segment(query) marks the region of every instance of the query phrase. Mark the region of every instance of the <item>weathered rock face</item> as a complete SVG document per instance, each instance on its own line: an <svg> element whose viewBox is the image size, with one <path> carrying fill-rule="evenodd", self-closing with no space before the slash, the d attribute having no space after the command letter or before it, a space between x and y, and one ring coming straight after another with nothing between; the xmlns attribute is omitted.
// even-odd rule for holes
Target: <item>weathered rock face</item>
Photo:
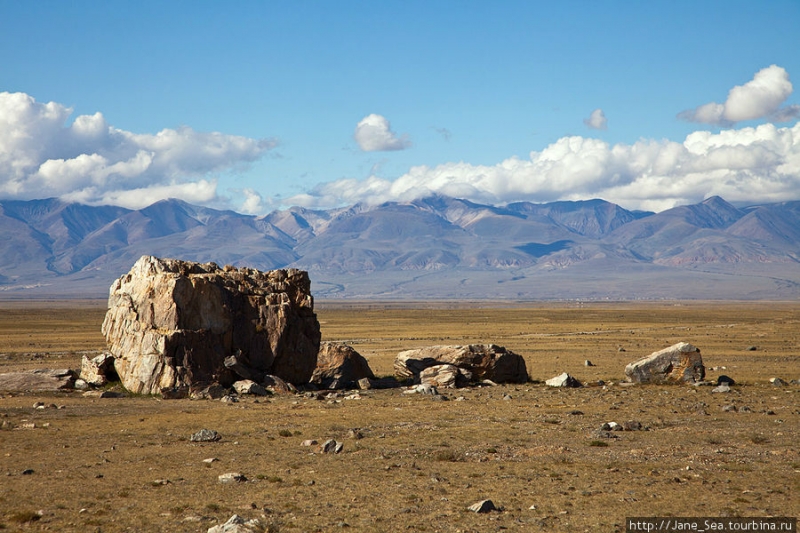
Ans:
<svg viewBox="0 0 800 533"><path fill-rule="evenodd" d="M262 272L252 269L228 267L222 269L213 263L204 264L144 256L135 263L130 272L116 280L110 289L108 310L102 327L110 352L115 357L115 369L125 387L132 392L155 394L168 387L189 386L196 389L216 382L229 386L240 377L257 381L270 373L292 383L307 383L315 367L320 339L320 329L314 310L307 272L293 269ZM239 376L224 360L234 354L236 362L247 376Z"/></svg>
<svg viewBox="0 0 800 533"><path fill-rule="evenodd" d="M114 367L114 357L109 353L104 353L91 359L84 355L82 357L81 369L80 374L80 378L90 385L99 386L103 386L109 381L109 377L115 376Z"/></svg>
<svg viewBox="0 0 800 533"><path fill-rule="evenodd" d="M366 359L350 346L343 344L326 342L321 344L317 360L317 366L312 375L311 382L329 389L334 389L352 387L362 378L375 378Z"/></svg>
<svg viewBox="0 0 800 533"><path fill-rule="evenodd" d="M688 343L682 342L654 353L649 356L627 365L625 369L626 376L634 383L664 383L695 382L702 381L705 376L705 369L699 349Z"/></svg>
<svg viewBox="0 0 800 533"><path fill-rule="evenodd" d="M470 375L472 381L480 381L486 379L499 383L507 382L516 383L525 383L528 379L527 371L524 359L519 355L499 346L488 344L489 345L434 346L400 352L397 356L394 363L395 376L401 380L412 379L419 384L421 372L429 367L445 364L453 365L465 371Z"/></svg>

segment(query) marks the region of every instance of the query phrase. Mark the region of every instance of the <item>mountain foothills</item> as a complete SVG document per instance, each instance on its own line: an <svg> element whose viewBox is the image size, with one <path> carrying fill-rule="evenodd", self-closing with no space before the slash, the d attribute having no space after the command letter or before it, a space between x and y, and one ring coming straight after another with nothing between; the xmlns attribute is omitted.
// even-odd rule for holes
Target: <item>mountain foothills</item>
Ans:
<svg viewBox="0 0 800 533"><path fill-rule="evenodd" d="M256 268L262 270L293 267L310 271L313 293L319 298L443 299L794 299L800 297L800 202L786 202L737 208L718 197L657 213L629 211L603 200L565 201L541 204L522 202L499 207L439 196L409 202L319 210L294 207L259 217L191 205L179 200L161 201L139 211L107 206L95 207L55 200L0 201L0 298L105 297L113 280L128 271L139 256L148 255Z"/></svg>

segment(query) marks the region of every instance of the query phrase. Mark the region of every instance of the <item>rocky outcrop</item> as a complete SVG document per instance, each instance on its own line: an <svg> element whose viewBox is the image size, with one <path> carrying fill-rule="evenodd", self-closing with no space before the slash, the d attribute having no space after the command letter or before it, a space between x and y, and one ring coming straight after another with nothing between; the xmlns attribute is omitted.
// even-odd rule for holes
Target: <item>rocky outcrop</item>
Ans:
<svg viewBox="0 0 800 533"><path fill-rule="evenodd" d="M398 354L394 363L394 374L400 380L413 380L416 384L421 381L420 374L427 368L439 365L446 364L455 366L462 370L462 375L475 382L487 379L497 383L525 383L528 379L527 371L524 359L519 355L507 350L503 347L490 344L485 345L434 346L404 351Z"/></svg>
<svg viewBox="0 0 800 533"><path fill-rule="evenodd" d="M629 380L635 383L666 383L701 382L705 376L705 369L699 349L689 343L681 342L652 354L635 362L628 364L625 369L625 373Z"/></svg>
<svg viewBox="0 0 800 533"><path fill-rule="evenodd" d="M69 369L38 369L35 370L7 373L0 374L0 390L7 391L35 391L39 392L72 389L76 379L75 373Z"/></svg>
<svg viewBox="0 0 800 533"><path fill-rule="evenodd" d="M220 267L213 263L204 264L144 256L137 261L129 272L115 281L110 289L108 309L102 328L119 377L125 387L135 393L156 394L165 388L189 386L195 391L215 382L227 387L242 378L258 381L270 373L292 383L306 383L315 369L320 339L319 323L314 312L308 273L294 269L263 272L248 268ZM226 364L226 358L234 355L234 364Z"/></svg>
<svg viewBox="0 0 800 533"><path fill-rule="evenodd" d="M317 361L317 365L310 381L326 389L337 389L355 387L360 379L367 378L374 379L375 377L366 359L350 346L338 343L325 342L320 345Z"/></svg>

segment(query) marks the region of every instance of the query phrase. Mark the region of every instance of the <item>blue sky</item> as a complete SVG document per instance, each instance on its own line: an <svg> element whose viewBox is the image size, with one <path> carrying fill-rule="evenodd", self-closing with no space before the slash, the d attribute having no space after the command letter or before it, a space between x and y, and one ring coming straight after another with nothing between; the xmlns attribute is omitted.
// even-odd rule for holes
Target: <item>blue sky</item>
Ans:
<svg viewBox="0 0 800 533"><path fill-rule="evenodd" d="M68 200L140 207L165 197L257 214L294 204L318 207L395 200L437 193L496 203L602 197L626 207L659 210L718 194L731 201L748 203L800 199L800 101L791 82L800 78L800 5L799 1L505 2L438 1L434 2L81 2L0 0L0 199L26 199L55 196Z"/></svg>

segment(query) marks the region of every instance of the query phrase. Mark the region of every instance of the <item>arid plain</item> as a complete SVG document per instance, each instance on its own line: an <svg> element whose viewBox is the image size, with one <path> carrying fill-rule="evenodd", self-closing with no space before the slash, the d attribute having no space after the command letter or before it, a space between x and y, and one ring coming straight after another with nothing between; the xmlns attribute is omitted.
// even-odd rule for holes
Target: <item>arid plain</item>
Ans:
<svg viewBox="0 0 800 533"><path fill-rule="evenodd" d="M377 376L391 376L393 359L400 350L438 344L496 343L524 356L531 383L442 391L450 401L402 393L402 389L360 391L322 399L290 394L261 398L247 397L232 405L210 400L166 400L145 396L114 398L85 397L82 393L0 393L0 528L11 531L204 532L235 514L260 519L264 531L624 531L625 516L799 516L800 505L800 385L773 386L768 379L800 380L800 305L796 302L521 303L485 302L320 302L316 304L323 340L347 342L367 358ZM100 331L105 301L0 302L0 372L45 368L79 368L81 354L94 355L105 348ZM725 373L738 382L729 393L714 394L709 386L621 386L625 364L683 340L700 348L710 381ZM588 385L578 389L550 389L543 380L567 371ZM595 434L604 422L640 421L643 430L613 432L611 439ZM321 454L318 446L300 446L306 439L343 441L341 454ZM214 429L223 437L216 443L194 443L188 437L202 428ZM487 497L503 510L478 515L467 510L468 506ZM220 484L218 475L241 471L247 482Z"/></svg>

